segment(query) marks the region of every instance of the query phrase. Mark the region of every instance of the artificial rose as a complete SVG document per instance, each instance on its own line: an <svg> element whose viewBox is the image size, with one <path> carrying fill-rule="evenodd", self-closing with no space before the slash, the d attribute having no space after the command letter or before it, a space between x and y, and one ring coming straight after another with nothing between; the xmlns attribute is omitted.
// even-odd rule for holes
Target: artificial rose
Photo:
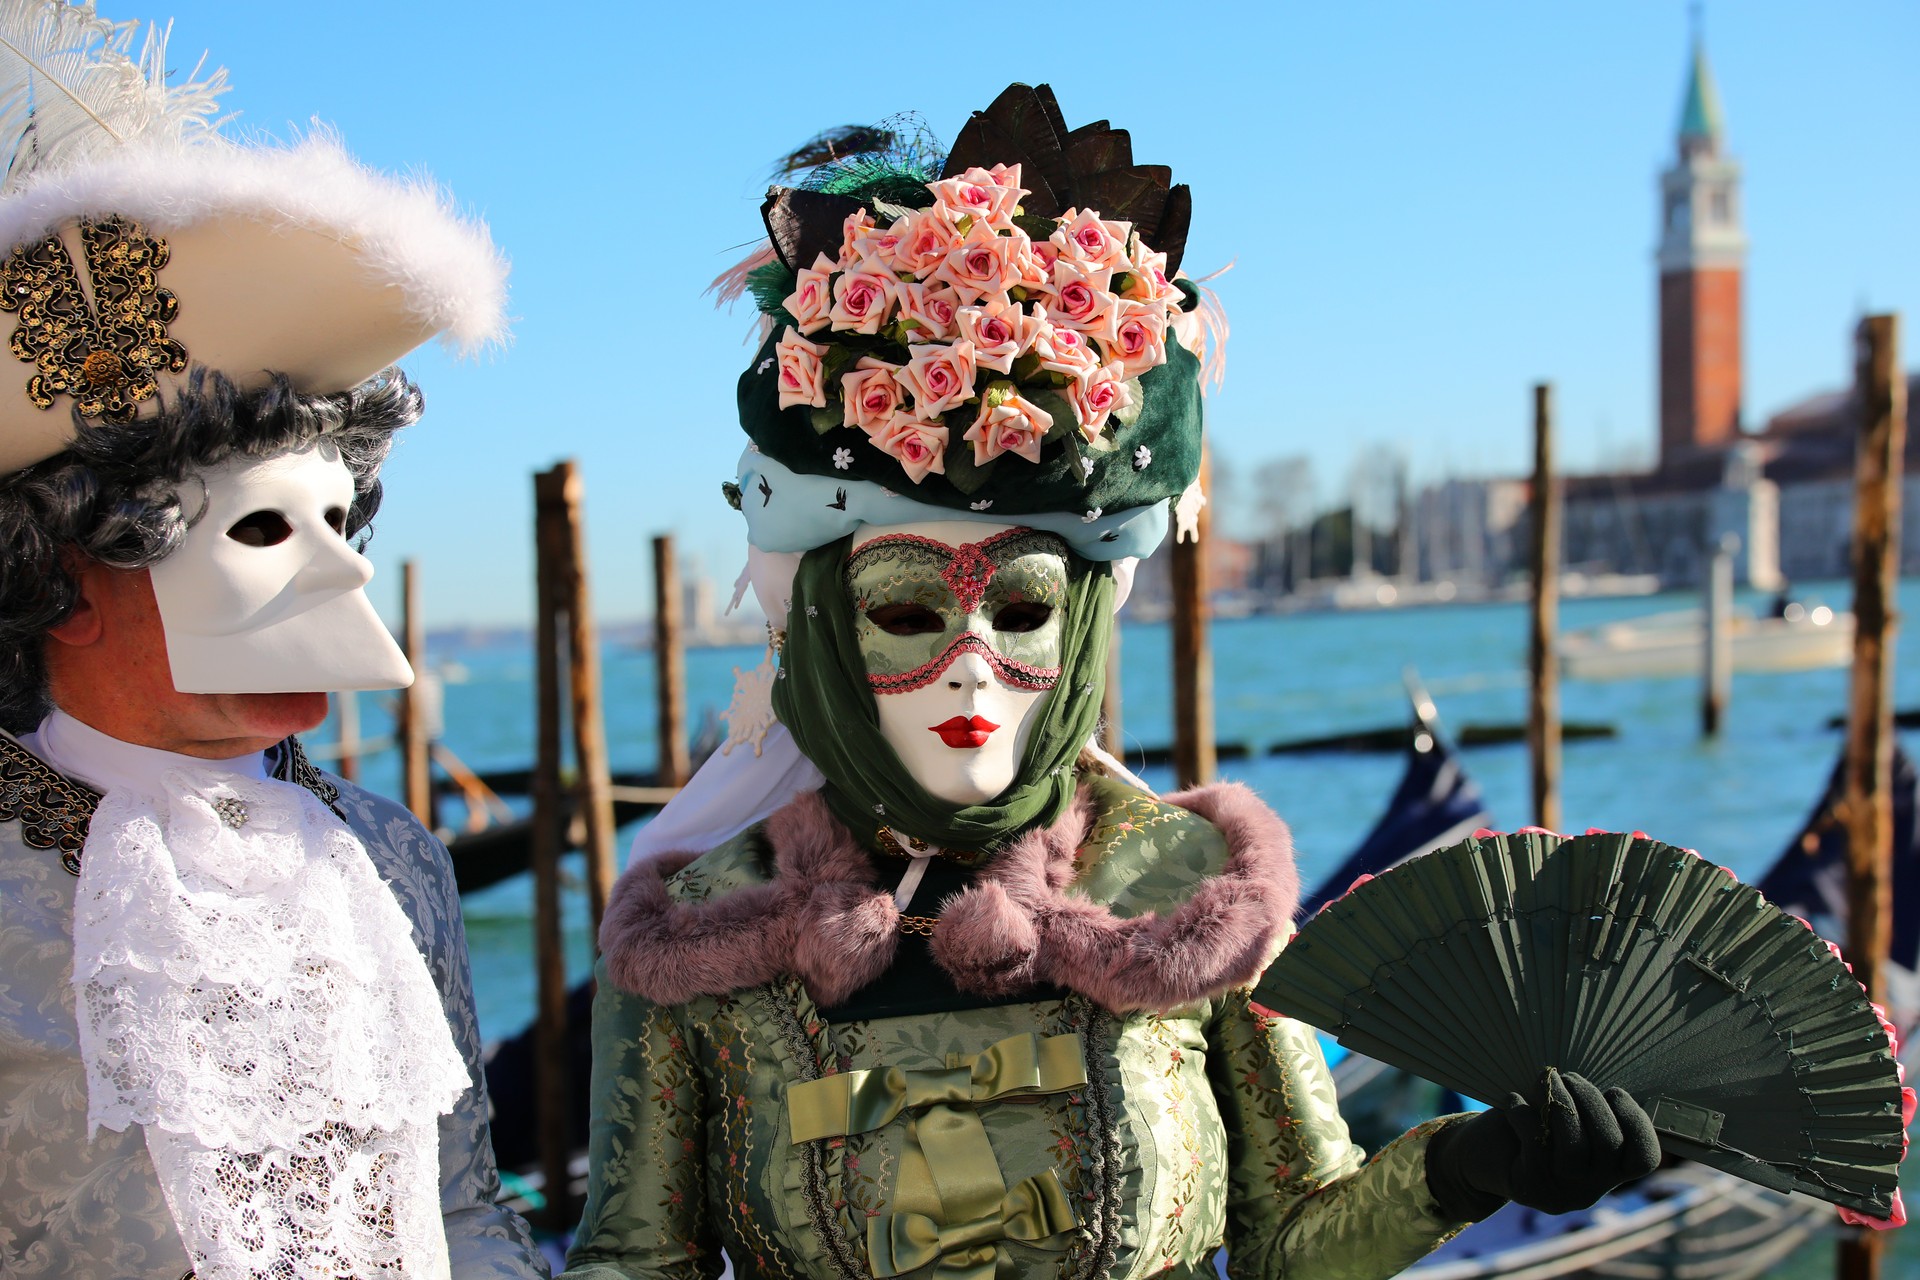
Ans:
<svg viewBox="0 0 1920 1280"><path fill-rule="evenodd" d="M1034 463L1039 463L1042 442L1052 425L1052 416L1010 391L1000 402L989 407L990 397L983 397L981 411L962 439L973 444L975 465L979 465L1006 452L1016 453Z"/></svg>
<svg viewBox="0 0 1920 1280"><path fill-rule="evenodd" d="M1113 368L1102 366L1071 382L1067 390L1067 399L1072 408L1083 437L1090 443L1097 439L1112 413L1126 408L1131 402L1131 391Z"/></svg>
<svg viewBox="0 0 1920 1280"><path fill-rule="evenodd" d="M1101 339L1111 336L1116 299L1108 289L1111 273L1106 267L1063 256L1053 263L1050 283L1046 291L1048 316L1053 324L1079 330L1091 339Z"/></svg>
<svg viewBox="0 0 1920 1280"><path fill-rule="evenodd" d="M932 208L903 216L890 230L898 233L900 237L892 252L892 269L923 280L934 272L950 252L962 243L963 238L950 217L942 209Z"/></svg>
<svg viewBox="0 0 1920 1280"><path fill-rule="evenodd" d="M838 263L843 270L855 267L864 257L859 245L875 228L875 222L866 209L862 208L846 217L843 223L843 240L839 252Z"/></svg>
<svg viewBox="0 0 1920 1280"><path fill-rule="evenodd" d="M798 405L822 409L826 405L822 359L828 350L826 346L808 341L789 325L776 347L778 370L779 406L782 410Z"/></svg>
<svg viewBox="0 0 1920 1280"><path fill-rule="evenodd" d="M830 319L834 329L865 334L876 334L887 322L894 298L897 281L876 263L869 263L839 275Z"/></svg>
<svg viewBox="0 0 1920 1280"><path fill-rule="evenodd" d="M1049 241L1062 255L1116 272L1127 270L1131 264L1125 248L1132 228L1128 222L1102 220L1096 211L1070 209L1061 219Z"/></svg>
<svg viewBox="0 0 1920 1280"><path fill-rule="evenodd" d="M981 306L961 308L957 313L957 325L960 336L973 344L976 367L1011 374L1013 362L1028 350L1037 335L1038 324L1018 304L999 299L990 299Z"/></svg>
<svg viewBox="0 0 1920 1280"><path fill-rule="evenodd" d="M1165 254L1152 251L1138 243L1129 266L1122 268L1129 276L1129 286L1122 295L1131 300L1164 303L1177 309L1185 302L1181 291L1172 284L1165 272L1167 258Z"/></svg>
<svg viewBox="0 0 1920 1280"><path fill-rule="evenodd" d="M953 287L963 304L975 304L985 299L1002 295L1021 278L1020 257L1028 252L1028 238L1018 228L1006 235L1000 234L984 223L976 223L959 246L949 251L941 263L928 278L928 283L943 283Z"/></svg>
<svg viewBox="0 0 1920 1280"><path fill-rule="evenodd" d="M837 268L835 262L823 254L818 254L814 265L797 273L795 291L783 300L782 306L794 319L801 334L811 334L831 323L831 277Z"/></svg>
<svg viewBox="0 0 1920 1280"><path fill-rule="evenodd" d="M1010 167L996 166L994 172L977 167L968 168L960 177L929 184L928 188L936 198L937 206L956 221L964 215L995 229L1010 228L1021 197L1029 193L1018 186L1018 166Z"/></svg>
<svg viewBox="0 0 1920 1280"><path fill-rule="evenodd" d="M1107 361L1123 379L1135 377L1165 362L1166 309L1163 303L1121 300L1115 308L1112 336L1102 343Z"/></svg>
<svg viewBox="0 0 1920 1280"><path fill-rule="evenodd" d="M843 426L861 428L871 436L885 429L904 402L904 390L899 381L901 367L869 356L861 359L854 368L841 376L841 393L843 405Z"/></svg>
<svg viewBox="0 0 1920 1280"><path fill-rule="evenodd" d="M955 335L958 300L951 289L916 283L902 283L895 286L900 319L915 321L912 332L913 340L947 340Z"/></svg>
<svg viewBox="0 0 1920 1280"><path fill-rule="evenodd" d="M900 374L900 381L913 396L917 417L931 419L971 398L974 392L975 360L973 345L964 339L950 345L938 343L914 344L909 348L911 355L907 365Z"/></svg>
<svg viewBox="0 0 1920 1280"><path fill-rule="evenodd" d="M882 270L891 275L897 270L895 264L898 247L905 234L907 219L903 216L884 228L872 227L848 244L854 260L867 270Z"/></svg>
<svg viewBox="0 0 1920 1280"><path fill-rule="evenodd" d="M1041 322L1031 349L1040 356L1039 368L1077 378L1091 371L1098 363L1096 352L1084 334L1056 322L1046 307L1041 307L1038 316Z"/></svg>
<svg viewBox="0 0 1920 1280"><path fill-rule="evenodd" d="M944 474L944 455L948 441L949 430L943 423L920 420L906 414L897 414L880 433L873 437L873 444L899 461L909 479L917 485L930 473Z"/></svg>

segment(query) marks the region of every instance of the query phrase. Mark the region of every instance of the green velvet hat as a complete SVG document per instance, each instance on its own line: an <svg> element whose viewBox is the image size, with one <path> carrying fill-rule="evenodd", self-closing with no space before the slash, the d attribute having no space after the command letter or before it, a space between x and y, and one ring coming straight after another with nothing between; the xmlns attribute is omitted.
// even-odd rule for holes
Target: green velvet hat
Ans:
<svg viewBox="0 0 1920 1280"><path fill-rule="evenodd" d="M1089 521L1179 497L1198 477L1201 447L1201 361L1175 336L1175 320L1198 305L1199 290L1177 276L1190 218L1190 194L1164 167L1133 164L1128 134L1102 121L1069 131L1048 86L1013 85L968 122L945 157L920 134L886 125L824 134L795 157L810 173L799 185L771 188L763 209L771 250L744 278L771 330L738 383L740 421L758 452L796 475L868 482L930 506L1000 518L1069 511Z"/></svg>

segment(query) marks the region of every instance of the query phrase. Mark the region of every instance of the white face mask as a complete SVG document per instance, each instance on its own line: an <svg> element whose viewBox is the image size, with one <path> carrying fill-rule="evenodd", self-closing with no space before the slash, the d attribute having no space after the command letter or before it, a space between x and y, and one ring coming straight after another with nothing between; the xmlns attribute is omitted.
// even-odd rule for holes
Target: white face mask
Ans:
<svg viewBox="0 0 1920 1280"><path fill-rule="evenodd" d="M945 521L861 529L856 535L848 573L858 641L876 699L880 731L917 782L930 794L958 805L984 804L1013 784L1043 703L1059 677L1067 572L1064 543L1057 536L1003 525Z"/></svg>
<svg viewBox="0 0 1920 1280"><path fill-rule="evenodd" d="M238 458L214 467L180 487L183 510L200 512L177 549L150 568L175 688L183 693L271 693L387 689L410 685L413 671L363 591L374 570L341 533L354 496L351 474L333 446L322 442L266 459Z"/></svg>

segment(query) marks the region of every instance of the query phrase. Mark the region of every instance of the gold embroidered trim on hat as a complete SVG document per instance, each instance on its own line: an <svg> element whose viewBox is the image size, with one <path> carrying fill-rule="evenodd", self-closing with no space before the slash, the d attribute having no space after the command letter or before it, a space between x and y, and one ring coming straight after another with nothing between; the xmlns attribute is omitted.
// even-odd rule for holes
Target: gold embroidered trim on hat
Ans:
<svg viewBox="0 0 1920 1280"><path fill-rule="evenodd" d="M27 386L27 397L41 409L52 409L61 395L70 396L81 417L120 424L132 422L140 404L158 394L157 373L184 371L189 357L184 347L167 333L179 310L176 296L158 283L158 274L171 257L165 240L147 235L138 224L115 217L78 224L92 284L92 306L61 238L50 234L33 244L16 246L0 268L0 310L19 312L20 319L9 344L16 357L37 367Z"/></svg>
<svg viewBox="0 0 1920 1280"><path fill-rule="evenodd" d="M81 854L100 795L88 787L57 772L9 737L0 736L0 822L20 821L22 840L31 848L59 850L63 867L72 875L79 875Z"/></svg>

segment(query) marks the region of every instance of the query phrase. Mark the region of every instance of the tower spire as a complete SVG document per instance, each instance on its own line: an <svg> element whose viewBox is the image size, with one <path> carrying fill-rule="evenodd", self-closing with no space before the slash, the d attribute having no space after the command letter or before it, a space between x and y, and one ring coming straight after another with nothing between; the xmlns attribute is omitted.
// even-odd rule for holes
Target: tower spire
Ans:
<svg viewBox="0 0 1920 1280"><path fill-rule="evenodd" d="M1684 155L1704 150L1711 154L1719 152L1724 135L1724 123L1719 97L1704 48L1702 6L1696 0L1691 6L1691 67L1678 132L1679 145Z"/></svg>
<svg viewBox="0 0 1920 1280"><path fill-rule="evenodd" d="M1746 247L1739 202L1739 168L1726 149L1721 105L1704 47L1700 4L1690 5L1692 32L1690 70L1680 118L1675 161L1661 177L1662 222L1659 249L1661 344L1661 457L1664 465L1735 438L1740 430L1742 369L1740 330L1742 279Z"/></svg>

